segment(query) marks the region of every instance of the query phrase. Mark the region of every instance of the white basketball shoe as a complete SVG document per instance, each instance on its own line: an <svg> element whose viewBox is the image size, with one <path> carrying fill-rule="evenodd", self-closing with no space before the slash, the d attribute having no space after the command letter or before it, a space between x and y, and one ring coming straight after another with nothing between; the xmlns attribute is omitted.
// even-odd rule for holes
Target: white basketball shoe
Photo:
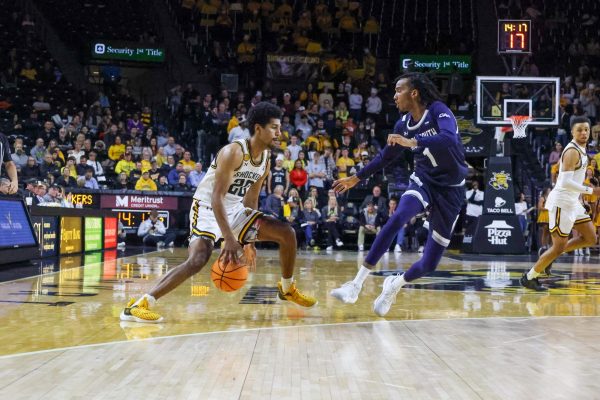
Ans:
<svg viewBox="0 0 600 400"><path fill-rule="evenodd" d="M349 281L344 283L341 287L334 289L330 292L330 295L347 304L353 304L357 301L359 293L360 293L362 286L358 284L353 281Z"/></svg>
<svg viewBox="0 0 600 400"><path fill-rule="evenodd" d="M392 275L385 278L383 285L383 289L380 295L376 299L373 304L373 310L378 316L383 317L389 312L391 305L395 302L397 294L402 286L401 283L401 274Z"/></svg>

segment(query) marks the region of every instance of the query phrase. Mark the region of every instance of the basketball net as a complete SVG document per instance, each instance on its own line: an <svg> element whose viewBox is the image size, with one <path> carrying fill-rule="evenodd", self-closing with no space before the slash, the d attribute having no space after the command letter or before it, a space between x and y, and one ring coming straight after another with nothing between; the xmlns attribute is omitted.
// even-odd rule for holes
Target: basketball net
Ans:
<svg viewBox="0 0 600 400"><path fill-rule="evenodd" d="M528 125L531 121L531 117L526 115L516 115L508 117L512 125L514 134L513 137L516 138L526 138L526 129Z"/></svg>

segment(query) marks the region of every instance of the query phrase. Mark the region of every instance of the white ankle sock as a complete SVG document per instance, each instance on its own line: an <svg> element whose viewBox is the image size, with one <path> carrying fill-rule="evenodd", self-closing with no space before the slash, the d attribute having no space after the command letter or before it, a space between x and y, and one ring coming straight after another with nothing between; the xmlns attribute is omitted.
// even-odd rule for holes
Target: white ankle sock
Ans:
<svg viewBox="0 0 600 400"><path fill-rule="evenodd" d="M356 284L362 287L362 285L371 272L371 270L367 268L363 265L362 264L356 276L353 281Z"/></svg>
<svg viewBox="0 0 600 400"><path fill-rule="evenodd" d="M531 280L538 277L540 274L539 272L535 271L536 270L532 267L530 271L527 274L527 279L530 280Z"/></svg>
<svg viewBox="0 0 600 400"><path fill-rule="evenodd" d="M291 278L287 279L282 277L281 279L282 289L283 293L287 293L290 287L293 282L293 275Z"/></svg>

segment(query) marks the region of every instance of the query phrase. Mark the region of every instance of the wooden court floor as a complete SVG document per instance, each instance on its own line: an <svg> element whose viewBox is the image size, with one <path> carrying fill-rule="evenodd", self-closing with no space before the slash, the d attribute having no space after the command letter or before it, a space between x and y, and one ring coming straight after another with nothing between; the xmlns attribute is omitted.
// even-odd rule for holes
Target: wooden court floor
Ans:
<svg viewBox="0 0 600 400"><path fill-rule="evenodd" d="M280 277L277 252L260 249L258 267L242 290L227 294L212 287L208 268L159 301L157 309L167 318L162 325L119 323L118 315L129 297L147 291L159 275L165 274L187 256L185 248L102 261L99 257L72 257L59 260L59 271L0 284L0 399L535 399L600 399L600 372L596 369L600 359L600 269L595 259L566 259L554 265L557 276L547 282L553 289L541 295L518 287L517 280L529 264L504 261L458 261L444 257L438 271L401 291L387 318L379 318L370 310L386 275L406 268L418 258L417 254L387 254L380 264L378 273L368 278L357 304L344 306L327 293L354 275L363 255L355 252L298 252L296 277L299 287L320 299L317 307L307 310L276 302L275 284Z"/></svg>

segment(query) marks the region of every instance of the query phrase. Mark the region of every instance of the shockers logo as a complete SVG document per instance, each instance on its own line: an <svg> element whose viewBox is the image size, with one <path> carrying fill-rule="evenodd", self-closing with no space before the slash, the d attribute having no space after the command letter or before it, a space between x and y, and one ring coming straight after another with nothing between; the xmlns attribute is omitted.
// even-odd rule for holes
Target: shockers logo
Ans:
<svg viewBox="0 0 600 400"><path fill-rule="evenodd" d="M508 245L508 238L512 236L512 231L513 227L509 225L503 220L494 220L493 222L485 227L487 230L487 238L489 243L493 245Z"/></svg>
<svg viewBox="0 0 600 400"><path fill-rule="evenodd" d="M503 170L499 172L492 172L493 175L489 183L495 190L507 190L509 186L508 183L511 179L510 173L507 173Z"/></svg>

